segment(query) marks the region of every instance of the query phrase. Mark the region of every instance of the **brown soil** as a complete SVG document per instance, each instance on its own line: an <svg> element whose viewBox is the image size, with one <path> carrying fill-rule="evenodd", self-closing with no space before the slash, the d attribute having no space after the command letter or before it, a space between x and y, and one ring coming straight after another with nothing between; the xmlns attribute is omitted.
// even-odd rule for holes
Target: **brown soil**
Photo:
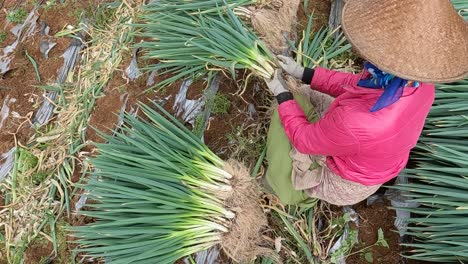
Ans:
<svg viewBox="0 0 468 264"><path fill-rule="evenodd" d="M53 249L54 251L53 245L50 241L46 243L33 243L26 251L24 255L24 263L26 264L41 263L46 263L48 262L44 262L49 258L52 259L53 253Z"/></svg>
<svg viewBox="0 0 468 264"><path fill-rule="evenodd" d="M54 82L57 75L57 71L61 67L63 60L60 56L68 46L70 39L53 39L57 44L49 54L49 59L47 59L40 53L39 44L43 38L39 33L40 27L38 27L34 35L28 38L17 46L14 53L14 58L11 64L11 71L7 72L0 81L0 101L1 105L8 94L10 99L15 97L16 101L10 105L10 115L6 120L4 126L0 131L0 153L3 153L15 145L15 141L21 144L26 144L33 131L30 127L30 121L36 108L42 100L42 96L43 91L35 87L49 84ZM38 22L44 21L47 23L65 23L67 16L59 16L53 19L43 20L40 18ZM41 81L37 80L36 74L30 60L25 56L26 52L34 59L37 64ZM3 46L11 44L15 39L8 37ZM0 19L0 27L5 27L6 18ZM17 112L21 118L13 118L12 113ZM51 34L56 33L51 30Z"/></svg>
<svg viewBox="0 0 468 264"><path fill-rule="evenodd" d="M127 100L126 111L136 107L138 103L148 104L157 97L155 93L150 91L146 92L149 87L145 84L149 76L148 71L133 81L127 80L124 74L126 68L130 62L130 56L129 54L114 74L108 84L104 89L102 97L97 100L95 107L92 112L86 135L86 139L92 142L102 143L103 139L98 135L97 130L109 134L114 130L118 120L118 116L126 100ZM168 88L164 94L158 97L164 97L170 96L170 98L165 106L166 110L172 111L172 106L174 102L175 95L179 90L175 88ZM164 79L161 77L155 77L155 82ZM176 83L173 87L179 87L180 83Z"/></svg>
<svg viewBox="0 0 468 264"><path fill-rule="evenodd" d="M87 0L85 1L69 1L65 4L60 4L47 9L41 9L37 28L35 34L18 45L14 53L14 59L10 66L12 70L6 73L0 80L0 103L1 105L8 94L11 98L15 98L16 102L10 105L10 116L6 119L4 127L0 131L0 153L3 153L15 145L15 141L21 144L26 144L33 132L30 128L30 121L34 113L38 106L42 101L43 90L37 88L34 86L46 85L54 83L56 79L58 71L64 62L61 56L71 42L70 38L57 38L51 37L68 25L75 25L78 20L78 12L91 12L92 8L103 1L95 1ZM50 51L48 60L43 56L39 49L40 41L46 38L40 34L40 23L45 21L50 27L49 38L58 44ZM11 44L15 39L9 30L14 26L10 22L7 27L5 12L0 12L0 28L5 28L4 32L7 33L7 38L0 47L4 47ZM25 55L26 52L36 61L41 81L37 80L36 74L29 59ZM18 1L7 1L3 6L13 8ZM14 119L11 114L16 111L22 118L18 119ZM21 8L30 10L31 6L23 6Z"/></svg>
<svg viewBox="0 0 468 264"><path fill-rule="evenodd" d="M76 26L80 21L82 15L88 16L94 12L96 6L106 1L102 0L81 0L79 1L67 1L63 4L57 4L45 9L41 9L41 15L40 20L47 21L50 28L50 35L53 35L65 28L67 25Z"/></svg>
<svg viewBox="0 0 468 264"><path fill-rule="evenodd" d="M249 140L248 147L253 149L247 149L242 151L234 158L249 163L255 162L262 149L257 149L258 146L254 145L252 141L263 142L266 132L267 112L269 109L266 105L270 105L270 95L262 80L251 80L242 96L233 94L239 89L235 82L223 78L220 84L219 93L227 97L230 102L230 107L227 114L212 114L210 122L204 135L205 143L223 159L230 158L232 154L239 151L238 142L233 142L232 137L237 135L244 139ZM253 115L249 113L249 105L254 107L256 112ZM254 154L251 152L257 152L256 157L248 156ZM246 164L250 166L253 164Z"/></svg>
<svg viewBox="0 0 468 264"><path fill-rule="evenodd" d="M373 256L373 263L392 264L433 264L435 263L407 259L401 256L402 253L408 250L398 244L400 244L400 238L393 223L396 217L395 210L389 208L391 205L389 201L385 200L385 202L377 202L371 206L367 206L365 201L354 206L354 209L360 216L359 239L360 243L352 250L355 252L372 245L377 241L378 234L378 230L383 229L385 239L389 245L389 248L378 246L373 247L368 251L371 251ZM347 264L367 264L370 263L364 259L364 254L357 253L349 257L346 261Z"/></svg>
<svg viewBox="0 0 468 264"><path fill-rule="evenodd" d="M43 239L32 242L27 249L24 254L24 263L27 264L50 263L63 264L67 264L71 263L72 253L75 248L75 244L72 243L77 239L70 235L66 235L66 237L61 237L57 242L58 251L56 256L53 251L54 249L52 243ZM70 224L75 226L87 224L93 221L88 218L84 217L77 217L74 216L70 219L63 218ZM92 263L97 264L101 262L97 261L91 262L89 260L85 263ZM63 230L59 230L60 234L58 235L65 235ZM81 253L79 253L77 259L81 259ZM48 260L49 262L45 261Z"/></svg>
<svg viewBox="0 0 468 264"><path fill-rule="evenodd" d="M109 85L107 85L104 91L104 96L100 98L96 102L95 107L91 115L88 128L87 127L86 138L90 141L102 143L103 139L97 134L97 131L101 131L105 133L110 133L113 129L114 124L116 124L118 120L118 115L121 108L124 102L123 98L118 86L113 84L115 78L112 79Z"/></svg>
<svg viewBox="0 0 468 264"><path fill-rule="evenodd" d="M367 206L365 201L353 207L360 216L359 237L361 244L354 248L354 252L374 244L377 240L378 229L383 229L385 239L389 245L389 248L378 246L373 247L368 250L372 252L374 263L388 263L390 264L405 263L405 259L400 256L399 235L395 230L393 223L395 216L395 211L388 208L390 206L389 202L378 202L370 206ZM351 264L361 264L370 263L365 260L364 255L359 253L351 256L346 260L346 263Z"/></svg>
<svg viewBox="0 0 468 264"><path fill-rule="evenodd" d="M17 99L14 103L9 104L10 114L0 131L0 154L5 152L17 144L26 145L34 131L31 127L31 122L33 115L42 101L44 91L36 87L55 83L58 71L64 62L61 56L71 42L70 38L55 38L54 35L68 25L75 25L78 20L76 10L80 11L93 10L97 3L104 2L87 0L85 1L69 1L65 4L60 4L48 9L39 9L40 15L35 33L18 45L14 52L14 58L11 64L11 70L0 78L0 109L7 96ZM53 247L51 243L34 243L29 246L24 255L24 264L35 264L48 258L53 253ZM6 34L6 40L0 44L1 50L15 41L15 37L9 30L15 25L6 23L6 12L1 11L0 16L0 27ZM58 44L49 52L49 59L45 58L39 49L40 41L46 38L50 39ZM21 9L31 10L32 6L31 1L3 1L3 9L10 10L18 3L22 3ZM68 263L69 255L72 249L71 244L67 244L67 250L60 251L58 257L52 258L55 263ZM40 22L46 22L50 27L49 37L41 36L40 31ZM25 56L26 52L34 59L37 64L41 81L38 81L30 60ZM4 198L0 196L0 206L4 206ZM21 118L14 118L12 113L16 112Z"/></svg>
<svg viewBox="0 0 468 264"><path fill-rule="evenodd" d="M328 26L328 18L330 13L331 7L331 1L317 0L304 0L309 2L306 10L304 10L304 6L302 3L300 4L297 16L298 18L298 36L302 36L302 31L307 25L310 15L313 14L313 31L317 31L322 27Z"/></svg>
<svg viewBox="0 0 468 264"><path fill-rule="evenodd" d="M41 40L46 38L40 34L40 26L38 25L35 34L18 45L14 53L14 59L11 65L11 71L4 75L0 82L0 103L2 104L8 94L11 98L15 98L16 102L10 105L10 115L5 122L4 126L0 131L0 153L3 153L15 145L15 141L21 144L26 144L33 132L30 126L30 121L37 107L43 100L42 96L43 91L34 86L51 84L55 82L58 71L64 62L61 56L72 40L68 38L57 38L51 37L66 26L76 24L77 19L76 14L69 10L83 10L92 8L91 1L67 1L67 4L55 6L49 9L41 9L38 23L45 22L51 27L49 34L51 39L58 44L49 52L49 57L47 60L40 52L39 47ZM4 47L11 44L15 39L9 30L13 27L13 24L6 22L6 16L3 11L0 15L0 28L5 28L4 32L7 33L7 39L0 45ZM37 80L36 74L29 59L25 55L26 51L37 63L41 82ZM12 9L18 1L6 1L4 7ZM23 118L13 118L11 113L16 112ZM22 6L21 8L30 10L32 6Z"/></svg>

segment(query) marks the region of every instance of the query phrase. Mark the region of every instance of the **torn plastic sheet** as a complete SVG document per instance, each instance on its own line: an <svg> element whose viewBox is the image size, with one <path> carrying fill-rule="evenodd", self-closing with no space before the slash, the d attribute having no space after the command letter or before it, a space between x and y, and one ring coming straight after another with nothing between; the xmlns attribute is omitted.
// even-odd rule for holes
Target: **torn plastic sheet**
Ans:
<svg viewBox="0 0 468 264"><path fill-rule="evenodd" d="M132 58L129 66L126 68L125 73L128 78L132 81L136 80L142 74L138 66L137 62L137 58L138 48L134 48L132 52Z"/></svg>
<svg viewBox="0 0 468 264"><path fill-rule="evenodd" d="M49 58L48 55L51 50L58 44L49 40L42 40L40 43L40 51L43 55L45 58Z"/></svg>
<svg viewBox="0 0 468 264"><path fill-rule="evenodd" d="M191 100L187 99L187 93L190 86L193 82L191 79L188 79L183 81L179 90L175 98L175 101L172 109L176 111L176 116L180 117L183 121L192 125L192 127L195 123L195 120L198 113L200 113L204 104L204 100L202 98L195 100Z"/></svg>
<svg viewBox="0 0 468 264"><path fill-rule="evenodd" d="M14 155L16 150L15 146L8 151L0 156L0 182L7 176L13 167L14 165Z"/></svg>
<svg viewBox="0 0 468 264"><path fill-rule="evenodd" d="M42 53L45 58L48 58L48 55L52 48L54 48L57 44L49 39L49 34L50 28L47 23L43 22L41 22L41 34L43 39L41 41L39 45L40 52Z"/></svg>
<svg viewBox="0 0 468 264"><path fill-rule="evenodd" d="M155 78L157 74L158 71L156 70L155 70L151 71L151 72L146 83L146 87L147 86L149 87L154 85L155 83Z"/></svg>
<svg viewBox="0 0 468 264"><path fill-rule="evenodd" d="M349 234L349 228L350 227L346 226L342 236L338 239L330 250L330 254L331 254L337 251L342 245L344 241L348 238ZM343 253L336 257L336 258L334 263L339 264L346 264L346 257Z"/></svg>
<svg viewBox="0 0 468 264"><path fill-rule="evenodd" d="M126 93L120 96L120 101L123 101L123 103L118 116L118 119L116 127L114 134L115 136L115 132L119 130L122 125L124 121L124 117L126 108L128 103L128 93Z"/></svg>
<svg viewBox="0 0 468 264"><path fill-rule="evenodd" d="M2 109L1 107L0 114L0 129L2 128L6 120L9 115L10 109L9 105L17 101L16 100L15 98L11 98L9 97L11 96L7 95L3 102Z"/></svg>
<svg viewBox="0 0 468 264"><path fill-rule="evenodd" d="M116 133L120 131L124 122L124 116L126 113L134 117L136 117L138 113L139 109L139 106L135 107L137 108L131 107L127 112L128 98L128 93L126 93L120 96L120 101L123 101L123 104L121 108L118 116L118 120L115 128L113 132L113 136L115 136Z"/></svg>
<svg viewBox="0 0 468 264"><path fill-rule="evenodd" d="M50 31L50 26L47 26L49 25L45 22L43 21L40 23L41 27L41 35L46 36L48 36Z"/></svg>
<svg viewBox="0 0 468 264"><path fill-rule="evenodd" d="M80 57L80 52L84 46L83 44L83 40L85 36L84 32L79 32L76 38L74 38L69 46L62 56L64 59L64 63L59 72L57 80L57 83L60 84L64 83L68 75L68 73L72 71L76 65Z"/></svg>
<svg viewBox="0 0 468 264"><path fill-rule="evenodd" d="M79 199L75 204L75 211L78 212L86 205L87 199L88 198L86 194L82 193L84 194L81 194Z"/></svg>
<svg viewBox="0 0 468 264"><path fill-rule="evenodd" d="M64 58L64 63L59 72L57 79L57 84L62 85L65 81L69 72L73 71L80 57L80 52L84 46L81 39L84 39L84 34L80 32L77 38L74 38L72 42L62 56L60 56ZM33 122L33 124L37 126L41 126L47 123L50 119L53 113L55 107L53 103L57 96L57 92L48 92L45 94L45 98L42 104L36 113Z"/></svg>
<svg viewBox="0 0 468 264"><path fill-rule="evenodd" d="M206 102L213 99L216 95L219 89L220 79L218 76L214 76L210 83L209 87L205 90L203 94L200 98L195 100L191 100L187 99L187 93L189 88L193 82L193 80L189 79L183 81L178 92L175 97L175 101L173 106L173 110L175 110L177 117L181 118L183 122L188 123L194 126L196 118L201 114L202 119L204 122L203 127L203 131L205 130L208 124L209 118L211 114L211 110L209 106ZM164 100L160 100L159 104L164 103ZM208 106L203 109L203 108L206 104ZM202 139L203 141L203 135L201 135Z"/></svg>
<svg viewBox="0 0 468 264"><path fill-rule="evenodd" d="M107 264L111 264L111 261L107 259L98 259L93 257L87 256L83 256L78 263L82 263L80 264L87 263L102 263L100 262ZM76 254L75 252L74 254Z"/></svg>
<svg viewBox="0 0 468 264"><path fill-rule="evenodd" d="M359 216L356 211L349 206L345 206L344 208L343 206L343 211L349 215L351 221L357 225L355 226L359 226L360 225Z"/></svg>
<svg viewBox="0 0 468 264"><path fill-rule="evenodd" d="M396 211L396 216L394 224L398 231L400 236L400 238L404 237L408 225L407 220L411 217L411 213L405 210L402 210L402 208L415 208L419 206L419 204L415 202L408 202L409 198L406 196L409 194L407 191L403 191L396 189L388 189L385 194L385 197L391 201L391 205ZM394 186L398 186L400 184L408 184L408 178L402 172L397 178L395 182Z"/></svg>
<svg viewBox="0 0 468 264"><path fill-rule="evenodd" d="M348 222L345 225L344 231L342 235L335 243L332 247L329 252L329 254L332 254L342 247L343 243L348 238L350 230L350 226ZM349 206L344 206L343 209L344 213L349 215L350 219L350 221L354 223L357 226L359 226L359 216L354 209L353 209ZM346 257L343 253L338 256L336 256L336 264L346 264Z"/></svg>
<svg viewBox="0 0 468 264"><path fill-rule="evenodd" d="M250 121L251 119L252 121L257 114L257 112L254 104L249 103L248 105L248 109L247 110Z"/></svg>
<svg viewBox="0 0 468 264"><path fill-rule="evenodd" d="M220 79L218 75L216 75L212 80L209 87L208 87L204 93L203 99L205 102L208 101L213 100L217 93L218 93L221 77ZM204 121L203 128L203 132L205 131L207 127L210 120L211 111L211 107L212 106L208 105L206 106L203 112L203 116L202 117ZM201 136L203 142L203 133Z"/></svg>
<svg viewBox="0 0 468 264"><path fill-rule="evenodd" d="M13 167L14 165L14 155L16 150L15 146L8 151L0 156L0 182L7 176Z"/></svg>
<svg viewBox="0 0 468 264"><path fill-rule="evenodd" d="M39 15L36 11L38 10L36 6L28 15L25 20L22 24L17 25L10 30L16 36L16 40L12 44L8 46L3 49L3 54L0 55L0 74L4 74L10 70L10 64L14 57L13 53L18 45L20 43L27 37L32 35L36 28Z"/></svg>
<svg viewBox="0 0 468 264"><path fill-rule="evenodd" d="M216 247L212 247L212 248L202 252L196 254L196 258L195 260L197 264L216 264L218 263L217 260L219 256L220 252L218 248Z"/></svg>
<svg viewBox="0 0 468 264"><path fill-rule="evenodd" d="M338 28L341 24L341 20L342 12L344 5L344 0L332 0L331 3L331 10L329 18L328 24L330 28L334 29ZM336 30L335 34L334 32L334 38L338 37L341 32L340 30Z"/></svg>
<svg viewBox="0 0 468 264"><path fill-rule="evenodd" d="M219 248L217 247L213 247L211 248L195 254L195 263L198 264L220 264L217 260L220 254ZM184 258L184 263L189 264L191 263L188 258Z"/></svg>
<svg viewBox="0 0 468 264"><path fill-rule="evenodd" d="M164 98L157 98L153 101L156 103L160 105L161 106L165 106L168 102L172 96L173 95L170 95Z"/></svg>
<svg viewBox="0 0 468 264"><path fill-rule="evenodd" d="M369 206L370 206L374 204L379 202L383 202L383 195L381 194L374 194L370 196L369 196L366 201L366 205Z"/></svg>

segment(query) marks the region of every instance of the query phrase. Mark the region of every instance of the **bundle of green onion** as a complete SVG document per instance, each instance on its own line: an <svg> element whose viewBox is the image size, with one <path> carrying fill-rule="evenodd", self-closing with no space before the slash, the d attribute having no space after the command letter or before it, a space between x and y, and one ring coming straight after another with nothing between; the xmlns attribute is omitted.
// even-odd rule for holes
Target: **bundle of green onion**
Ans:
<svg viewBox="0 0 468 264"><path fill-rule="evenodd" d="M336 29L324 28L314 34L312 33L313 19L312 14L309 18L307 26L297 47L294 43L290 43L297 56L296 57L296 61L304 67L315 68L316 66L327 67L331 67L330 63L332 59L336 58L346 52L350 50L351 46L343 35L343 33L339 34L338 37L334 37Z"/></svg>
<svg viewBox="0 0 468 264"><path fill-rule="evenodd" d="M141 19L145 24L138 25L142 28L141 36L149 40L139 44L146 52L145 57L149 59L158 59L161 63L149 66L148 70L157 70L160 75L170 74L173 76L158 83L156 87L163 87L171 84L180 79L192 78L196 79L211 71L218 71L229 72L234 79L236 75L236 70L245 69L255 76L269 78L274 74L274 57L262 41L250 30L243 23L228 6L217 7L217 15L191 14L184 12L171 12L155 13L152 7L147 7Z"/></svg>
<svg viewBox="0 0 468 264"><path fill-rule="evenodd" d="M409 208L400 208L412 212L412 217L406 221L409 225L407 234L413 236L416 241L406 245L412 248L407 257L425 261L447 263L451 262L462 263L468 261L468 164L468 107L466 103L468 99L468 80L452 84L438 86L435 103L428 117L423 134L411 158L417 163L416 168L406 170L405 173L413 183L400 185L399 189L407 191L412 201L419 203L421 207Z"/></svg>
<svg viewBox="0 0 468 264"><path fill-rule="evenodd" d="M239 175L229 173L222 167L226 164L213 153L185 127L159 106L155 105L164 116L147 106L141 105L145 117L136 117L126 114L124 128L113 137L104 136L108 143L98 145L99 155L91 160L95 170L87 184L83 187L91 200L95 202L87 205L92 209L82 214L95 218L96 222L89 225L75 228L81 250L90 256L101 257L114 264L141 263L173 263L184 256L210 248L223 240L232 225L242 214L235 214L226 208L226 201L233 191L230 179L239 181ZM263 218L262 208L257 207Z"/></svg>

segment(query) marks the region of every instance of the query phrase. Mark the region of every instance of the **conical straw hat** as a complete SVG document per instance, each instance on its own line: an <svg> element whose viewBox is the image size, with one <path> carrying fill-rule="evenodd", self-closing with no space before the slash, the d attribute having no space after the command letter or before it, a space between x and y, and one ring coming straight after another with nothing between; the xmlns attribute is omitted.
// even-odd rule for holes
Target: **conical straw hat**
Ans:
<svg viewBox="0 0 468 264"><path fill-rule="evenodd" d="M437 83L454 81L468 77L468 26L454 8L449 0L347 0L343 12L342 26L347 38L362 57L374 64L382 70L402 78L419 81Z"/></svg>

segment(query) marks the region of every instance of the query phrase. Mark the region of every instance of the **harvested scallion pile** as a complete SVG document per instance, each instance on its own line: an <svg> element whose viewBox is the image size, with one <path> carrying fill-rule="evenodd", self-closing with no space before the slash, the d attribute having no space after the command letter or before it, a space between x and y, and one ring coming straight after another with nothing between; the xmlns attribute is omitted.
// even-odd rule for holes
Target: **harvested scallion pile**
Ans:
<svg viewBox="0 0 468 264"><path fill-rule="evenodd" d="M173 263L185 256L219 245L230 255L245 261L250 261L261 251L266 252L258 247L261 237L260 232L266 224L266 218L257 202L257 191L247 170L237 162L224 162L186 128L159 106L155 105L163 115L145 105L141 105L145 118L135 117L126 113L122 130L113 136L104 136L108 143L98 145L99 155L91 160L94 170L87 184L83 186L89 198L95 202L88 205L91 209L82 214L96 218L95 222L90 225L74 228L80 245L79 250L90 256L101 257L114 264L141 263Z"/></svg>
<svg viewBox="0 0 468 264"><path fill-rule="evenodd" d="M246 69L253 75L264 78L270 78L275 71L274 56L265 45L234 13L228 6L219 7L216 15L194 14L175 12L156 13L150 8L145 10L145 14L140 19L146 23L138 26L143 30L139 34L149 40L138 44L146 51L145 58L150 59L157 59L161 63L147 67L151 70L157 70L160 75L171 73L170 77L158 83L156 87L163 87L172 84L177 80L189 78L197 79L210 71L220 71L227 72L235 79L237 70Z"/></svg>

